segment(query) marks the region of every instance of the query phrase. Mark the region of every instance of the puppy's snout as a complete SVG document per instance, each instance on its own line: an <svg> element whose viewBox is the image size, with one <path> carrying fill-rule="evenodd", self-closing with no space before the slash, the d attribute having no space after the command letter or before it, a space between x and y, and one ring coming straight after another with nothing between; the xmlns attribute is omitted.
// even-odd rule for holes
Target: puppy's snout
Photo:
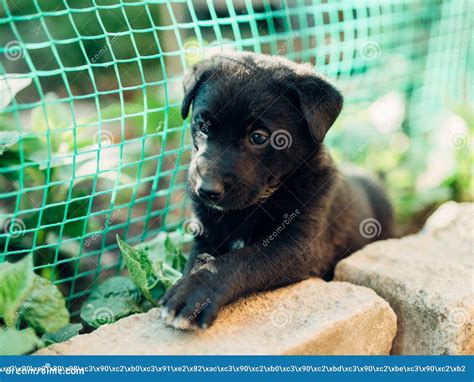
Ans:
<svg viewBox="0 0 474 382"><path fill-rule="evenodd" d="M219 200L223 197L225 188L223 180L222 181L218 175L218 171L214 170L215 163L204 154L198 157L196 161L196 167L198 178L196 185L196 193L201 197L209 200L215 202Z"/></svg>
<svg viewBox="0 0 474 382"><path fill-rule="evenodd" d="M224 188L223 184L215 179L207 179L201 181L199 187L197 188L197 192L199 196L210 200L214 202L220 200L222 197L224 192Z"/></svg>

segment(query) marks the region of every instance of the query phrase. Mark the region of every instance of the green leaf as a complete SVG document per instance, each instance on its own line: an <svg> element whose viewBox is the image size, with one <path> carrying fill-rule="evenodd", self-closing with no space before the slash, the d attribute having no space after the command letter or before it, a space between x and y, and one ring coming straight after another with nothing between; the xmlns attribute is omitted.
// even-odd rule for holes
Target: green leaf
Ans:
<svg viewBox="0 0 474 382"><path fill-rule="evenodd" d="M132 279L141 291L146 299L148 299L152 304L156 305L155 301L150 291L154 287L155 287L158 281L157 276L154 271L153 266L149 258L146 250L132 247L122 240L117 235L117 241Z"/></svg>
<svg viewBox="0 0 474 382"><path fill-rule="evenodd" d="M186 259L183 255L180 246L186 239L183 234L176 232L169 233L161 232L156 238L151 241L132 247L121 240L117 238L128 269L132 277L140 288L145 297L155 305L155 301L161 298L169 287L179 280L182 276L182 271L186 263ZM179 247L175 242L179 243Z"/></svg>
<svg viewBox="0 0 474 382"><path fill-rule="evenodd" d="M7 355L19 355L26 354L30 353L43 346L42 342L37 336L35 332L32 328L28 328L20 331L12 328L8 328L4 330L0 330L0 356Z"/></svg>
<svg viewBox="0 0 474 382"><path fill-rule="evenodd" d="M42 140L35 136L24 130L9 130L7 131L0 131L0 156L9 151L18 154L22 152L24 161L41 162L48 160L48 147Z"/></svg>
<svg viewBox="0 0 474 382"><path fill-rule="evenodd" d="M178 246L174 244L169 235L167 235L164 244L167 255L167 259L170 258L171 264L173 268L183 273L186 263L186 257L182 254L182 250Z"/></svg>
<svg viewBox="0 0 474 382"><path fill-rule="evenodd" d="M30 294L33 287L33 279L34 279L32 255L28 255L16 263L9 263L7 262L0 264L0 316L2 316L4 321L7 326L14 327L20 316L18 312L21 305L27 298Z"/></svg>
<svg viewBox="0 0 474 382"><path fill-rule="evenodd" d="M183 272L186 262L186 257L182 254L182 250L181 248L184 243L191 240L192 236L183 234L177 231L168 233L161 232L152 240L136 246L136 248L147 250L149 259L154 263L161 261L172 266L172 267L180 272Z"/></svg>
<svg viewBox="0 0 474 382"><path fill-rule="evenodd" d="M171 266L161 261L157 261L159 262L154 263L154 268L157 275L157 284L149 291L155 299L159 299L163 296L167 289L171 287L175 283L182 277L182 274Z"/></svg>
<svg viewBox="0 0 474 382"><path fill-rule="evenodd" d="M116 276L108 279L101 284L90 296L81 309L80 315L82 320L92 327L96 328L102 325L112 323L133 313L143 312L140 306L141 295L138 288L133 281L128 278Z"/></svg>
<svg viewBox="0 0 474 382"><path fill-rule="evenodd" d="M57 287L48 280L35 274L33 282L33 289L31 294L23 304L21 308L22 312L21 318L30 326L40 332L56 332L69 323L69 314L65 304L65 299Z"/></svg>
<svg viewBox="0 0 474 382"><path fill-rule="evenodd" d="M53 333L45 333L41 338L41 339L46 347L52 344L59 343L66 341L75 336L79 334L79 332L83 329L83 325L79 323L80 324L69 324L65 326L59 330Z"/></svg>
<svg viewBox="0 0 474 382"><path fill-rule="evenodd" d="M60 100L56 94L52 93L47 93L44 99L44 105L38 107L32 110L31 115L31 132L40 133L39 135L45 144L50 143L53 153L58 152L61 145L63 145L68 149L73 141L73 129L65 129L69 126L72 126L74 123L71 112Z"/></svg>
<svg viewBox="0 0 474 382"><path fill-rule="evenodd" d="M166 237L164 241L164 245L165 249L168 253L174 254L177 250L177 248L173 243L170 238L169 235L166 235Z"/></svg>

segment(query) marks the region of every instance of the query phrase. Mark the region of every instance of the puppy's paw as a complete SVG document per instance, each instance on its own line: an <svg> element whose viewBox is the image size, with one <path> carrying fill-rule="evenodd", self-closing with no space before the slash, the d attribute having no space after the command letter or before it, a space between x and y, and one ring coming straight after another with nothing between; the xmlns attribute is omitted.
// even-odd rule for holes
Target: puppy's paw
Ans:
<svg viewBox="0 0 474 382"><path fill-rule="evenodd" d="M162 303L161 317L165 323L178 329L189 330L194 330L199 328L204 329L210 326L215 319L220 308L221 307L216 298L213 280L213 274L206 269L202 269L184 277L172 287L170 288L160 302Z"/></svg>

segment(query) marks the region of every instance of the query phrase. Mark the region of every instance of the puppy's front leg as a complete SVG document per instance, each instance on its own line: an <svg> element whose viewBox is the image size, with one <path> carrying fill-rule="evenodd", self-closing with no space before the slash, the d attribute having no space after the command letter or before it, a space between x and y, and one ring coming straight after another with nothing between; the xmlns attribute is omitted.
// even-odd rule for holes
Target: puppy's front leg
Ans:
<svg viewBox="0 0 474 382"><path fill-rule="evenodd" d="M293 283L309 277L319 271L314 269L315 260L309 247L297 244L289 238L281 237L266 247L262 245L252 245L216 258L188 274L170 289L162 300L163 307L162 316L166 323L178 328L186 329L199 327L206 328L214 321L220 308L240 297L253 293Z"/></svg>

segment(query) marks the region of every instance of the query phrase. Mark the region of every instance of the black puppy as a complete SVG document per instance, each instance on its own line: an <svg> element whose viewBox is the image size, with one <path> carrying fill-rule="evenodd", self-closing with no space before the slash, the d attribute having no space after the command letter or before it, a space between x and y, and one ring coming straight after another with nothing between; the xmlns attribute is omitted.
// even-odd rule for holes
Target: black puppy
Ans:
<svg viewBox="0 0 474 382"><path fill-rule="evenodd" d="M336 168L323 143L325 135L341 111L343 98L335 88L316 74L311 67L291 62L286 59L250 53L234 53L224 56L215 56L193 67L187 74L184 82L185 94L181 115L186 118L192 103L192 134L194 147L189 173L189 190L198 224L202 226L195 239L184 277L170 289L162 300L162 317L165 322L178 328L205 328L211 324L223 306L245 295L290 284L314 276L330 279L334 267L339 260L375 240L392 237L394 228L392 208L381 186L375 181L361 175L343 176Z"/></svg>

